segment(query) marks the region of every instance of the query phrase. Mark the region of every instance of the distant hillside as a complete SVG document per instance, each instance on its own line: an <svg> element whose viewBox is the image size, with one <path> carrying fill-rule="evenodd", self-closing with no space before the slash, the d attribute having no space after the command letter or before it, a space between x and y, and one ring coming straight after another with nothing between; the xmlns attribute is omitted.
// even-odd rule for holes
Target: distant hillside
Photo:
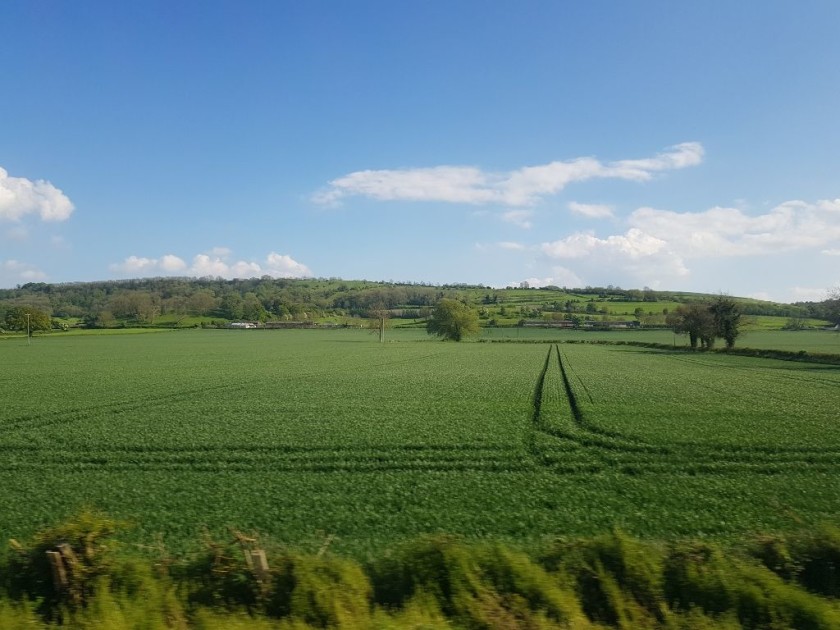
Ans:
<svg viewBox="0 0 840 630"><path fill-rule="evenodd" d="M568 321L572 318L589 321L635 320L644 325L662 325L666 314L678 304L713 299L711 295L673 291L625 289L613 286L576 288L546 287L541 288L511 287L502 289L473 285L438 285L330 279L276 279L265 277L239 280L175 278L154 278L61 284L31 283L12 289L0 290L0 323L9 309L20 306L37 308L65 324L90 327L211 325L236 320L259 321L331 321L338 323L370 316L375 309L399 320L422 320L442 297L461 299L478 310L483 325L512 325L526 321ZM830 320L829 302L785 304L736 297L745 315L795 319Z"/></svg>

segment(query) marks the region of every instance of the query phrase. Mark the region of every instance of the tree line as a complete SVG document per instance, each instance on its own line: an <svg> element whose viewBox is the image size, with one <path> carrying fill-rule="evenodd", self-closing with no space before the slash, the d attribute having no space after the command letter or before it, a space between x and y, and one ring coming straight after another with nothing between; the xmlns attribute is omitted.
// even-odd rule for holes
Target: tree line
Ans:
<svg viewBox="0 0 840 630"><path fill-rule="evenodd" d="M53 318L81 320L85 326L108 327L120 322L145 325L162 315L212 317L228 320L264 321L281 319L302 320L330 316L366 317L372 308L381 306L403 316L425 316L438 301L464 287L382 283L361 281L274 279L266 277L243 280L168 278L62 284L30 283L14 289L0 290L0 323L10 309L25 307L35 309Z"/></svg>
<svg viewBox="0 0 840 630"><path fill-rule="evenodd" d="M388 318L427 319L443 299L455 299L478 311L479 318L494 322L497 315L504 318L515 312L522 318L538 318L547 310L573 318L575 313L608 312L602 305L600 311L593 300L610 301L639 300L650 303L665 299L687 302L671 313L662 308L663 317L674 330L688 334L694 347L711 347L716 339L723 339L728 346L737 338L741 315L781 315L800 320L809 317L840 323L840 293L837 289L825 301L789 305L743 300L720 304L706 296L668 292L626 290L615 287L564 290L557 287L534 289L498 289L477 285L439 285L323 279L276 279L267 277L227 281L220 278L162 278L63 284L31 283L11 289L0 290L0 327L19 331L27 309L30 315L30 330L39 330L46 320L33 318L43 312L54 327L64 326L69 319L88 327L111 327L121 325L150 325L164 315L169 323L192 317L225 321L242 320L262 322L276 320L309 321L327 317L372 317L371 313L385 313ZM579 291L593 298L582 302Z"/></svg>

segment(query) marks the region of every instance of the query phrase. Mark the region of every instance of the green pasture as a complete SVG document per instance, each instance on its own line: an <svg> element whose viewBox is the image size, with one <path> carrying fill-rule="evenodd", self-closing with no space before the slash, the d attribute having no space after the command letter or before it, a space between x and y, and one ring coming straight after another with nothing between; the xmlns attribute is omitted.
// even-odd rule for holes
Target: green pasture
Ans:
<svg viewBox="0 0 840 630"><path fill-rule="evenodd" d="M194 543L204 528L223 534L229 526L261 532L278 541L316 552L329 536L335 548L362 556L389 544L425 533L447 532L473 539L498 539L525 546L563 535L591 535L618 526L638 536L734 538L758 530L778 531L840 517L836 480L840 467L840 432L832 411L840 400L840 371L836 367L723 355L691 354L625 346L562 344L579 338L671 342L673 334L660 331L592 332L486 328L481 338L560 343L447 343L431 340L420 330L389 330L384 345L364 329L326 330L173 330L151 335L53 335L0 342L4 370L0 380L0 537L21 536L89 505L134 523L129 538L145 543L160 537L175 549ZM840 342L833 332L752 333L743 340L814 351Z"/></svg>

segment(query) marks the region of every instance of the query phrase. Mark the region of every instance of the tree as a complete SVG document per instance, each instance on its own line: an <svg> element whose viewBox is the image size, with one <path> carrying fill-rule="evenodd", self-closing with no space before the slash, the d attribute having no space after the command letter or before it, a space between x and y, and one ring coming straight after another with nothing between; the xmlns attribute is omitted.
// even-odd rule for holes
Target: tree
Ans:
<svg viewBox="0 0 840 630"><path fill-rule="evenodd" d="M48 314L38 309L31 307L25 306L23 307L15 307L8 310L5 317L5 325L7 329L19 331L28 331L30 337L37 331L41 331L48 332L51 327L51 320Z"/></svg>
<svg viewBox="0 0 840 630"><path fill-rule="evenodd" d="M715 331L715 320L708 304L700 303L692 303L679 306L673 311L668 314L666 321L673 329L676 334L689 334L690 346L696 348L699 340L703 348L710 348L714 346Z"/></svg>
<svg viewBox="0 0 840 630"><path fill-rule="evenodd" d="M109 305L109 309L116 318L133 320L142 323L151 323L160 311L157 302L159 299L159 295L144 291L124 291L111 298Z"/></svg>
<svg viewBox="0 0 840 630"><path fill-rule="evenodd" d="M733 349L736 338L740 335L741 313L739 306L736 302L727 296L722 295L717 297L709 309L713 315L715 327L715 335L724 339L727 349Z"/></svg>
<svg viewBox="0 0 840 630"><path fill-rule="evenodd" d="M205 315L209 315L218 305L218 301L212 291L206 290L198 290L189 297L187 303L187 309L191 314L200 316Z"/></svg>
<svg viewBox="0 0 840 630"><path fill-rule="evenodd" d="M840 325L840 286L830 291L828 300L826 300L825 304L828 316L834 325Z"/></svg>
<svg viewBox="0 0 840 630"><path fill-rule="evenodd" d="M711 304L698 302L685 305L681 305L667 315L666 322L673 328L675 333L689 334L691 348L696 348L699 340L702 347L709 349L714 346L715 338L719 337L724 339L727 349L734 348L735 340L740 334L742 313L739 305L731 298L721 295Z"/></svg>
<svg viewBox="0 0 840 630"><path fill-rule="evenodd" d="M464 337L477 334L480 330L477 314L465 304L459 301L443 298L436 306L427 324L427 332L431 335L436 335L444 339L461 341Z"/></svg>
<svg viewBox="0 0 840 630"><path fill-rule="evenodd" d="M220 308L222 316L228 319L235 320L242 319L244 312L242 296L237 293L230 292L224 295L222 299Z"/></svg>
<svg viewBox="0 0 840 630"><path fill-rule="evenodd" d="M243 298L242 303L242 317L247 320L254 321L264 321L268 318L268 314L259 298L252 292L247 292Z"/></svg>

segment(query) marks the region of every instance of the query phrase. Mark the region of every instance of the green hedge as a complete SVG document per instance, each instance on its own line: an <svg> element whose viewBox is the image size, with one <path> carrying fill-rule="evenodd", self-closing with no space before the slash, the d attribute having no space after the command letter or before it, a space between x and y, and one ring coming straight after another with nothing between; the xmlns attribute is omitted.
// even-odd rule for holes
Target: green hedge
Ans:
<svg viewBox="0 0 840 630"><path fill-rule="evenodd" d="M84 512L71 521L43 531L24 544L14 540L0 562L0 628L413 628L633 629L771 628L840 629L840 529L829 525L788 536L757 536L731 548L703 541L654 542L637 540L617 530L589 539L558 540L532 555L496 542L468 544L453 536L437 535L406 542L363 564L322 551L315 555L282 548L262 549L258 539L233 531L229 541L204 540L198 553L174 559L162 547L139 549L118 543L121 524L94 512Z"/></svg>

